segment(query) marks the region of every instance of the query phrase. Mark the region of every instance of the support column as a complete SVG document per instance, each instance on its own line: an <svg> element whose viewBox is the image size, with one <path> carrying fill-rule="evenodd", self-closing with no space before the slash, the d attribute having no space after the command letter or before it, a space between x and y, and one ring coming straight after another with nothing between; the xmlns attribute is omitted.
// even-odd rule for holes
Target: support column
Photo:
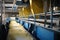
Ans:
<svg viewBox="0 0 60 40"><path fill-rule="evenodd" d="M53 9L54 3L53 5L54 0L50 0L50 8L51 6L50 10L51 14L50 17L51 23L50 28L54 27L53 26Z"/></svg>
<svg viewBox="0 0 60 40"><path fill-rule="evenodd" d="M46 27L47 17L46 19L47 13L47 0L43 0L44 9L45 17L44 27Z"/></svg>
<svg viewBox="0 0 60 40"><path fill-rule="evenodd" d="M5 4L3 0L3 9L2 20L2 24L6 24L6 20L4 19L6 19L5 14Z"/></svg>
<svg viewBox="0 0 60 40"><path fill-rule="evenodd" d="M1 18L0 22L2 25L2 20L3 8L3 4L2 0L0 0L0 20Z"/></svg>

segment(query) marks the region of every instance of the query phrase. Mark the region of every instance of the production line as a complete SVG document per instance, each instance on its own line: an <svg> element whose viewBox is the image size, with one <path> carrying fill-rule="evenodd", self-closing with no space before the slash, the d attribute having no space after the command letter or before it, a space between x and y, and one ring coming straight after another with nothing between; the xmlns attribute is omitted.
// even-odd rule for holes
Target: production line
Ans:
<svg viewBox="0 0 60 40"><path fill-rule="evenodd" d="M60 0L0 0L0 40L60 40Z"/></svg>

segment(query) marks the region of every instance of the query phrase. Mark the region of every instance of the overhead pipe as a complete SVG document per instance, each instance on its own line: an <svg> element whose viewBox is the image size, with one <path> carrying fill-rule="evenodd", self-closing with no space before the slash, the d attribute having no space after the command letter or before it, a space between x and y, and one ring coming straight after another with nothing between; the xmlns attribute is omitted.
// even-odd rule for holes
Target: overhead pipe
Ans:
<svg viewBox="0 0 60 40"><path fill-rule="evenodd" d="M33 34L36 30L36 25L35 20L36 22L35 14L33 10L32 4L32 0L28 1L30 2L30 9L34 18L34 30L32 32ZM36 32L34 36L37 34ZM29 18L28 17L28 19L29 19Z"/></svg>
<svg viewBox="0 0 60 40"><path fill-rule="evenodd" d="M32 9L30 9L34 18L34 15L35 17L32 5L32 0L29 0L30 4L30 8Z"/></svg>

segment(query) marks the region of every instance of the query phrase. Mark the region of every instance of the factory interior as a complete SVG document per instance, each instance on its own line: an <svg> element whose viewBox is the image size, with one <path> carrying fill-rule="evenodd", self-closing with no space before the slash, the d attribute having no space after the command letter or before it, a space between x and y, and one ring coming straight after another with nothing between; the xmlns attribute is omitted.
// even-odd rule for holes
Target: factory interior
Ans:
<svg viewBox="0 0 60 40"><path fill-rule="evenodd" d="M60 0L0 0L0 40L60 40Z"/></svg>

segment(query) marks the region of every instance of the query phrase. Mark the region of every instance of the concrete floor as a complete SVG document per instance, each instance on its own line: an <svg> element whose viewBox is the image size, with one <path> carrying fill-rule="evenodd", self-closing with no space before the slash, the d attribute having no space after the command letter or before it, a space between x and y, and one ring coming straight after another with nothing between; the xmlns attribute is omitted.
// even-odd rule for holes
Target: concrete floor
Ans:
<svg viewBox="0 0 60 40"><path fill-rule="evenodd" d="M33 37L24 29L22 25L21 25L15 21L11 21L10 24L10 26L8 27L10 27L7 40L33 40Z"/></svg>

